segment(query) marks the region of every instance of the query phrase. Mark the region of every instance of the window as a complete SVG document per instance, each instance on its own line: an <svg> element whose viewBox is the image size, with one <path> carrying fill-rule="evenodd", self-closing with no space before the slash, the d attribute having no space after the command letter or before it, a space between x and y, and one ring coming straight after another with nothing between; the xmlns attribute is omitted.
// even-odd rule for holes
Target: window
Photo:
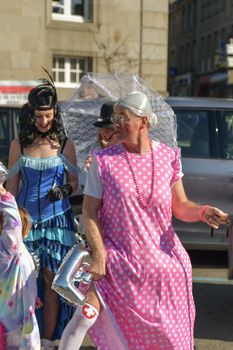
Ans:
<svg viewBox="0 0 233 350"><path fill-rule="evenodd" d="M182 155L183 157L204 158L209 158L210 156L209 126L208 116L208 112L202 111L187 111L177 110L175 111L177 118L177 132L178 144L181 149Z"/></svg>
<svg viewBox="0 0 233 350"><path fill-rule="evenodd" d="M206 44L205 37L202 37L201 40L201 65L200 69L201 67L201 73L205 73L205 68L206 68L205 64L206 60L205 62L206 56L206 46L205 46Z"/></svg>
<svg viewBox="0 0 233 350"><path fill-rule="evenodd" d="M184 65L184 61L185 57L184 52L184 46L181 46L180 49L179 60L181 64L180 66L182 67L180 67L181 71L183 71Z"/></svg>
<svg viewBox="0 0 233 350"><path fill-rule="evenodd" d="M228 159L232 160L233 158L233 111L231 110L229 111L222 111L219 116L218 121L219 133L220 153L222 158L224 159Z"/></svg>
<svg viewBox="0 0 233 350"><path fill-rule="evenodd" d="M5 165L7 165L8 161L9 147L10 143L17 135L18 123L18 119L20 111L20 108L4 107L0 107L0 161Z"/></svg>
<svg viewBox="0 0 233 350"><path fill-rule="evenodd" d="M206 50L207 58L206 56L207 62L207 71L211 71L212 69L212 61L213 55L212 40L212 36L210 33L207 38L207 44L206 42L207 48L207 52Z"/></svg>
<svg viewBox="0 0 233 350"><path fill-rule="evenodd" d="M195 39L192 43L192 50L190 59L191 69L193 69L195 67L196 63L196 42Z"/></svg>
<svg viewBox="0 0 233 350"><path fill-rule="evenodd" d="M91 22L93 18L93 0L55 0L57 1L52 1L52 19L55 20L69 21L82 22Z"/></svg>
<svg viewBox="0 0 233 350"><path fill-rule="evenodd" d="M191 59L190 55L191 57L190 49L190 45L188 44L186 44L184 58L184 68L187 70L191 69L190 68L190 57Z"/></svg>
<svg viewBox="0 0 233 350"><path fill-rule="evenodd" d="M186 24L186 8L183 8L182 13L181 17L182 15L181 22L182 23L181 26L182 30L183 30L187 29L185 28Z"/></svg>
<svg viewBox="0 0 233 350"><path fill-rule="evenodd" d="M92 58L76 58L58 57L54 57L53 60L53 78L55 82L57 87L76 87L83 75L90 71L92 71Z"/></svg>
<svg viewBox="0 0 233 350"><path fill-rule="evenodd" d="M187 24L186 28L188 28L188 29L192 27L191 18L191 6L189 3L187 10L187 17L186 22L187 20Z"/></svg>
<svg viewBox="0 0 233 350"><path fill-rule="evenodd" d="M173 34L174 36L176 25L176 16L173 14L171 17L171 28L170 26L171 30L171 34Z"/></svg>

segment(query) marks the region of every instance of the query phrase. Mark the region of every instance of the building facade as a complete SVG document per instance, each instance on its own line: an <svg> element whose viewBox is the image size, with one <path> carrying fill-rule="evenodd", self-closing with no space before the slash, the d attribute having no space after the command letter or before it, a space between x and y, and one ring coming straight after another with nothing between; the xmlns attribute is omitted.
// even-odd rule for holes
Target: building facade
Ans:
<svg viewBox="0 0 233 350"><path fill-rule="evenodd" d="M233 76L232 72L233 66L233 0L172 0L169 6L169 36L168 69L168 88L170 95L192 96L233 97Z"/></svg>
<svg viewBox="0 0 233 350"><path fill-rule="evenodd" d="M86 72L105 73L134 73L145 79L150 86L166 96L167 90L167 57L168 35L168 0L55 0L1 0L0 20L1 24L0 49L0 94L5 92L5 100L9 102L12 85L15 93L20 90L27 91L29 86L33 85L34 80L45 76L41 67L45 67L52 75L58 89L59 99L66 99L78 85L81 78ZM15 100L19 100L16 95Z"/></svg>

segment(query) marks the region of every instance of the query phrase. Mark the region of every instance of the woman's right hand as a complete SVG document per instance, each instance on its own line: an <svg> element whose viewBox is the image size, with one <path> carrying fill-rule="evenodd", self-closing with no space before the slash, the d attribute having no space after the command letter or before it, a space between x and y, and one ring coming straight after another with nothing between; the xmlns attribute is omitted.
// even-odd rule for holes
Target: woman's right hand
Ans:
<svg viewBox="0 0 233 350"><path fill-rule="evenodd" d="M0 184L0 196L2 196L6 194L6 191L4 187L2 187L4 186Z"/></svg>

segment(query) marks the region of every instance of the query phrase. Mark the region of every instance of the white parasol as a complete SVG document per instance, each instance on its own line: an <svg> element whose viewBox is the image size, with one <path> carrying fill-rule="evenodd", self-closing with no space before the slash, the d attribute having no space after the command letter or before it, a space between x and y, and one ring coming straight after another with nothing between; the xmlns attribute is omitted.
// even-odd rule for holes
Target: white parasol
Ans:
<svg viewBox="0 0 233 350"><path fill-rule="evenodd" d="M147 96L152 106L152 109L158 117L158 122L154 130L150 130L150 135L153 139L173 147L177 145L176 138L176 118L172 109L158 93L150 88L143 80L136 75L132 74L128 75L104 75L88 73L81 79L79 88L73 94L70 99L64 102L60 105L63 120L67 135L74 141L77 155L78 166L81 171L84 167L85 161L88 155L97 145L96 137L97 133L97 128L92 125L99 116L101 107L105 102L110 100L115 101L119 98L124 96L133 91L141 91Z"/></svg>

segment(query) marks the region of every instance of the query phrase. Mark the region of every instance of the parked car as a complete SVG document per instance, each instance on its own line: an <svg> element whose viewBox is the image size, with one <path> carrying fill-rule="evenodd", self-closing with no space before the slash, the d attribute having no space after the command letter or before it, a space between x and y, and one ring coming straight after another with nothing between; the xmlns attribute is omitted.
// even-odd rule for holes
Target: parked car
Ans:
<svg viewBox="0 0 233 350"><path fill-rule="evenodd" d="M178 145L181 149L182 157L182 163L184 175L183 180L185 189L188 196L191 200L203 204L210 204L228 212L233 215L233 100L221 99L176 97L168 97L166 100L172 107L177 117L177 127ZM188 249L202 249L227 250L227 245L226 228L223 226L214 232L213 237L210 237L210 229L206 224L200 223L184 223L174 219L174 226L176 231L184 245ZM7 165L7 160L10 142L17 135L19 108L8 106L2 106L0 109L0 159ZM82 202L82 195L79 191L71 197L71 202L76 215L80 214Z"/></svg>
<svg viewBox="0 0 233 350"><path fill-rule="evenodd" d="M10 105L2 106L0 106L0 161L4 163L7 167L9 149L11 141L18 135L18 123L20 110L20 106Z"/></svg>
<svg viewBox="0 0 233 350"><path fill-rule="evenodd" d="M233 213L233 100L201 98L194 98L168 97L167 101L173 109L177 117L177 132L178 144L181 149L182 159L182 164L184 175L183 180L185 189L189 198L194 201L203 204L208 204L218 207L231 214ZM227 250L228 240L226 236L226 227L222 226L214 232L213 237L210 237L210 228L206 225L202 223L184 223L174 219L174 227L185 247L189 249L202 249Z"/></svg>

